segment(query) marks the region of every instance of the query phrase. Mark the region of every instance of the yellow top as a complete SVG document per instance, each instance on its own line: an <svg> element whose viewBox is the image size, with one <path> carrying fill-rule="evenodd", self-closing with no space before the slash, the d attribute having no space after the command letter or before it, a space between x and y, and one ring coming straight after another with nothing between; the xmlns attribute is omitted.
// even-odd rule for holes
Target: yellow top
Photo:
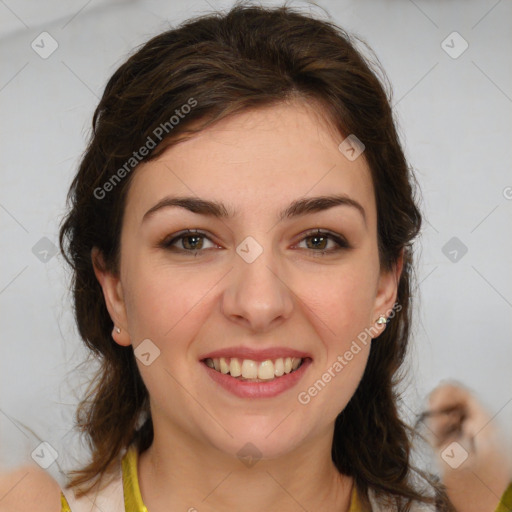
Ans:
<svg viewBox="0 0 512 512"><path fill-rule="evenodd" d="M148 511L142 500L137 475L137 466L138 454L135 445L131 445L122 460L122 477L125 511L134 512L148 512ZM360 503L354 486L351 498L351 502L349 512L361 512ZM61 512L72 512L65 497L61 492Z"/></svg>
<svg viewBox="0 0 512 512"><path fill-rule="evenodd" d="M510 512L512 509L512 481L501 498L500 502L495 512Z"/></svg>
<svg viewBox="0 0 512 512"><path fill-rule="evenodd" d="M136 512L148 512L148 511L142 500L137 475L137 466L138 454L135 445L131 445L122 460L122 480L124 497L125 511ZM510 512L512 509L512 481L503 495L495 512ZM353 488L349 512L360 512L361 508L355 486ZM72 512L64 495L61 492L61 512Z"/></svg>
<svg viewBox="0 0 512 512"><path fill-rule="evenodd" d="M142 500L137 477L137 469L138 453L135 445L131 445L124 456L121 463L122 471L122 484L124 499L125 511L134 512L148 512L148 511ZM68 503L63 493L61 491L61 512L72 512Z"/></svg>
<svg viewBox="0 0 512 512"><path fill-rule="evenodd" d="M137 475L137 468L138 454L135 445L131 445L122 460L122 480L124 497L125 511L136 512L148 512L148 511L142 500ZM510 512L512 509L512 481L503 495L495 512ZM361 508L355 486L353 488L349 512L360 512ZM64 495L61 492L61 512L72 512Z"/></svg>

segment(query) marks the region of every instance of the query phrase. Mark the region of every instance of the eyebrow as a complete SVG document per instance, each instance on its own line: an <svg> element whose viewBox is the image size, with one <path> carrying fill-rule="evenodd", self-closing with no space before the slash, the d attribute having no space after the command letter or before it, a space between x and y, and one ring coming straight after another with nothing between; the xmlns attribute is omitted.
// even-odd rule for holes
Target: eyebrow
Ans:
<svg viewBox="0 0 512 512"><path fill-rule="evenodd" d="M342 194L336 195L328 195L306 198L302 198L295 200L282 211L278 214L278 221L297 217L311 213L323 211L338 206L346 206L354 208L360 213L363 218L365 225L367 224L366 212L360 203L346 195ZM186 209L194 213L211 217L224 219L228 219L237 215L237 211L229 211L223 203L212 200L207 200L196 197L188 196L167 196L162 199L145 213L143 217L142 223L158 211L164 208L174 207L178 207Z"/></svg>

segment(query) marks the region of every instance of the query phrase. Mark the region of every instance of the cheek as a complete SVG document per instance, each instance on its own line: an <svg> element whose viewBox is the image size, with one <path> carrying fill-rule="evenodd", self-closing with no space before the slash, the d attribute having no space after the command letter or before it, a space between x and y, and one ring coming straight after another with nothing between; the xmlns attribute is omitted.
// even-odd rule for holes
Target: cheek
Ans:
<svg viewBox="0 0 512 512"><path fill-rule="evenodd" d="M159 265L126 265L127 284L125 300L130 334L135 345L143 339L150 338L160 349L173 350L181 341L187 342L193 339L196 331L200 328L199 318L208 302L207 298L209 292L213 291L219 280L218 276L192 269L171 267ZM137 260L142 262L142 257ZM173 340L172 344L167 340Z"/></svg>
<svg viewBox="0 0 512 512"><path fill-rule="evenodd" d="M307 306L306 311L311 311L310 320L322 330L320 338L326 340L328 345L341 349L350 340L355 338L359 333L370 325L372 310L374 304L376 284L374 274L370 266L357 264L337 269L321 275L316 275L314 279L302 279L296 290L301 299Z"/></svg>
<svg viewBox="0 0 512 512"><path fill-rule="evenodd" d="M316 275L314 280L308 279L309 286L303 286L300 295L307 307L303 310L308 312L309 322L315 326L318 340L323 346L314 365L312 374L300 391L298 398L299 403L305 405L311 403L311 407L322 410L326 417L335 418L348 402L357 388L365 369L371 346L371 336L364 330L371 326L371 316L375 297L377 269L370 255L367 259L363 256L324 275Z"/></svg>
<svg viewBox="0 0 512 512"><path fill-rule="evenodd" d="M319 341L323 346L317 353L317 358L312 367L312 373L297 393L297 401L311 413L311 417L321 417L326 421L333 421L345 407L355 392L364 373L371 347L371 338L364 330L369 327L368 320L373 303L371 282L367 282L358 274L334 276L324 282L325 288L308 296L308 308L315 313L310 315L310 323L315 325Z"/></svg>
<svg viewBox="0 0 512 512"><path fill-rule="evenodd" d="M152 407L164 407L173 396L173 407L179 412L190 406L190 396L182 390L186 382L186 389L194 389L196 376L190 369L199 362L193 358L194 351L188 349L198 336L205 319L211 312L207 312L204 308L209 307L208 294L213 293L220 277L196 270L179 269L157 265L126 265L126 275L132 276L127 282L127 295L125 299L129 330L134 349L144 340L148 339L158 347L159 355L150 365L146 366L137 361L140 373L152 399ZM175 422L180 423L181 419L175 417ZM186 428L193 428L188 423Z"/></svg>

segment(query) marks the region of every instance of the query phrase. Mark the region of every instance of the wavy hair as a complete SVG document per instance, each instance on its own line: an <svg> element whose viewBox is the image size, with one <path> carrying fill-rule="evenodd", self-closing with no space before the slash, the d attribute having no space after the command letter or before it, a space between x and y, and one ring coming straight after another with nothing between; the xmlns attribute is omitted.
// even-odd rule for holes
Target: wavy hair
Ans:
<svg viewBox="0 0 512 512"><path fill-rule="evenodd" d="M378 249L381 268L391 269L403 252L404 261L396 298L401 307L371 349L365 373L353 397L336 419L332 447L332 459L339 471L353 477L364 506L369 509L368 491L372 489L378 495L391 496L399 510L408 510L413 500L437 504L440 511L448 507L443 486L428 475L411 467L412 429L400 418L397 406L399 398L398 385L410 335L411 314L412 242L420 231L422 218L415 200L415 178L405 158L393 117L389 82L377 61L364 56L357 46L365 44L330 21L315 18L285 5L272 8L236 3L227 13L215 12L183 22L179 27L163 32L142 45L112 74L94 114L91 137L68 193L69 212L60 227L60 247L72 269L74 309L80 335L100 367L76 413L76 421L90 448L92 458L86 466L72 472L69 484L80 496L94 487L102 476L107 475L129 444L136 443L140 453L152 445L153 431L147 390L139 374L132 347L121 347L110 338L113 325L91 262L91 248L99 248L109 271L118 272L120 238L126 194L136 168L133 153L151 140L157 144L142 160L149 161L178 140L189 137L227 116L297 98L320 105L325 116L343 139L353 133L366 145L364 154L371 173L377 208ZM434 496L418 489L410 481L411 472L421 475L435 488ZM171 118L186 111L176 125Z"/></svg>

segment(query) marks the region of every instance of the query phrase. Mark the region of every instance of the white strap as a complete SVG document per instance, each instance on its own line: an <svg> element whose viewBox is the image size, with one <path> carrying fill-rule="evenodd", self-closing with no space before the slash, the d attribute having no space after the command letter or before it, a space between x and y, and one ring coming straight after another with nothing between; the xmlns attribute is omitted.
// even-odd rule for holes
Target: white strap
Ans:
<svg viewBox="0 0 512 512"><path fill-rule="evenodd" d="M62 491L69 505L72 512L125 512L122 473L120 470L115 479L104 488L98 496L97 492L91 495L88 494L80 498L76 498L73 490L67 489Z"/></svg>
<svg viewBox="0 0 512 512"><path fill-rule="evenodd" d="M392 506L388 503L386 499L378 499L373 489L369 488L368 493L372 512L396 512L396 507ZM433 505L428 505L424 503L418 503L417 501L413 501L411 504L410 512L436 512L437 508Z"/></svg>

